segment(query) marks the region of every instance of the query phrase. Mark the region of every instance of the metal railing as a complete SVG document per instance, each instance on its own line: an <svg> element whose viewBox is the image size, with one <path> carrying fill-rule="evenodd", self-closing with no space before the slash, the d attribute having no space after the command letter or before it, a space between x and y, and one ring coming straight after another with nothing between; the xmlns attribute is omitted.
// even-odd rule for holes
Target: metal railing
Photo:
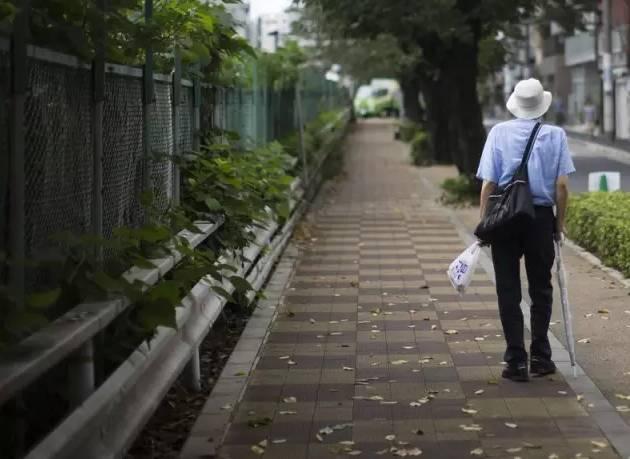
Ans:
<svg viewBox="0 0 630 459"><path fill-rule="evenodd" d="M183 372L187 385L199 389L199 346L228 301L213 292L214 280L208 276L197 283L176 308L177 329L161 327L150 341L144 342L99 386L95 388L92 340L131 304L128 299L121 297L102 302L81 304L16 346L11 359L0 360L0 406L40 378L49 370L64 361L70 365L70 385L74 394L74 407L67 417L25 456L30 459L75 457L88 458L119 457L132 443L176 378ZM243 251L236 275L246 277L255 290L248 294L250 301L263 284L308 204L308 197L313 195L323 179L322 167L334 145L341 139L344 130L329 125L324 128L327 138L306 180L296 178L290 188L290 215L281 227L271 214L266 227L255 232L256 240ZM174 250L169 256L151 261L155 268L147 269L133 267L122 275L129 281L140 280L148 286L156 284L183 259L181 254ZM198 232L183 231L178 236L186 240L191 247L196 247L220 228L222 221L197 223ZM219 263L236 261L237 254L224 254ZM226 280L222 287L232 294L233 286ZM344 113L342 117L346 126L349 115Z"/></svg>

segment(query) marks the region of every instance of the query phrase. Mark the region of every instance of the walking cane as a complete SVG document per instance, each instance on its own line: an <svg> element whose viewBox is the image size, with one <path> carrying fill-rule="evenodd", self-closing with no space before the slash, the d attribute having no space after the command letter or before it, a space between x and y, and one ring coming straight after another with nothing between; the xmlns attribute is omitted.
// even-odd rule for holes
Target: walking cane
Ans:
<svg viewBox="0 0 630 459"><path fill-rule="evenodd" d="M564 323L569 355L574 377L577 377L576 357L574 336L572 322L572 317L571 308L569 302L566 278L561 248L560 241L555 241L556 255L556 271L560 294L562 308L562 312Z"/></svg>

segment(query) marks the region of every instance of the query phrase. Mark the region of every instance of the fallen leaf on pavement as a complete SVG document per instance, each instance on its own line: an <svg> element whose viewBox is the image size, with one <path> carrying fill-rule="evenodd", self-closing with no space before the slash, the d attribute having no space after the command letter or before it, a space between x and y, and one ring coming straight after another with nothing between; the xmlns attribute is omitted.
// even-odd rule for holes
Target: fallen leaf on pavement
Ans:
<svg viewBox="0 0 630 459"><path fill-rule="evenodd" d="M250 449L253 452L257 455L262 455L265 453L265 449L257 445L252 445Z"/></svg>
<svg viewBox="0 0 630 459"><path fill-rule="evenodd" d="M482 429L483 428L479 425L477 424L473 424L467 425L463 424L459 426L462 430L467 431L481 431Z"/></svg>
<svg viewBox="0 0 630 459"><path fill-rule="evenodd" d="M265 426L270 424L272 420L270 417L260 417L248 421L248 426L252 428L255 428Z"/></svg>
<svg viewBox="0 0 630 459"><path fill-rule="evenodd" d="M527 448L528 449L542 449L542 445L529 443L530 442L523 442L523 447Z"/></svg>

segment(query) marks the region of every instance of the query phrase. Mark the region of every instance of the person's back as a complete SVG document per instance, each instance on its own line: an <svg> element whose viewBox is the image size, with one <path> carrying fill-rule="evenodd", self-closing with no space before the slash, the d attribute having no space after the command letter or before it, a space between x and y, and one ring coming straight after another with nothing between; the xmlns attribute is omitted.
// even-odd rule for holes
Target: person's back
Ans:
<svg viewBox="0 0 630 459"><path fill-rule="evenodd" d="M555 372L555 366L551 358L551 348L547 337L553 298L551 280L551 271L555 255L554 237L561 239L568 198L568 175L575 170L570 156L565 132L559 127L543 124L533 142L533 146L527 165L529 187L532 193L535 215L534 219L524 223L503 238L492 243L492 257L495 270L499 310L507 346L504 359L507 363L502 376L517 381L527 381L529 377L524 339L523 316L520 307L521 298L520 259L524 255L531 301L531 372L540 376ZM519 82L506 105L508 109L516 118L493 127L486 140L477 175L483 182L480 200L480 210L483 217L491 193L508 185L521 162L529 137L535 134L535 128L551 104L551 93L545 92L538 80L530 79ZM554 216L554 205L558 214Z"/></svg>
<svg viewBox="0 0 630 459"><path fill-rule="evenodd" d="M527 165L529 178L534 204L542 206L555 206L556 191L556 177L573 173L573 167L569 153L566 133L562 128L552 125L543 123L537 136ZM506 187L520 164L529 136L538 119L522 119L516 118L496 125L492 128L488 136L480 165L479 174L488 180L497 183L500 188Z"/></svg>

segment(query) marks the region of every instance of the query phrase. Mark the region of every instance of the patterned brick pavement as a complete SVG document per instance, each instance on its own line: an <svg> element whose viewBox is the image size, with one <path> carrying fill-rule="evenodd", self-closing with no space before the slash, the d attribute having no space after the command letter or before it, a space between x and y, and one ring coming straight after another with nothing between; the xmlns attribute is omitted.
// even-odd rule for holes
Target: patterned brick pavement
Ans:
<svg viewBox="0 0 630 459"><path fill-rule="evenodd" d="M295 274L241 402L234 408L232 422L218 455L223 458L242 459L253 457L275 458L392 457L465 458L469 457L530 458L617 457L584 405L559 374L523 384L500 380L503 340L493 287L485 273L476 273L471 292L460 298L453 291L444 273L448 264L465 246L455 227L430 190L423 187L414 168L407 163L405 148L393 141L393 126L380 122L360 124L348 142L346 165L348 174L339 185L336 193L316 211L313 240L300 256Z"/></svg>

